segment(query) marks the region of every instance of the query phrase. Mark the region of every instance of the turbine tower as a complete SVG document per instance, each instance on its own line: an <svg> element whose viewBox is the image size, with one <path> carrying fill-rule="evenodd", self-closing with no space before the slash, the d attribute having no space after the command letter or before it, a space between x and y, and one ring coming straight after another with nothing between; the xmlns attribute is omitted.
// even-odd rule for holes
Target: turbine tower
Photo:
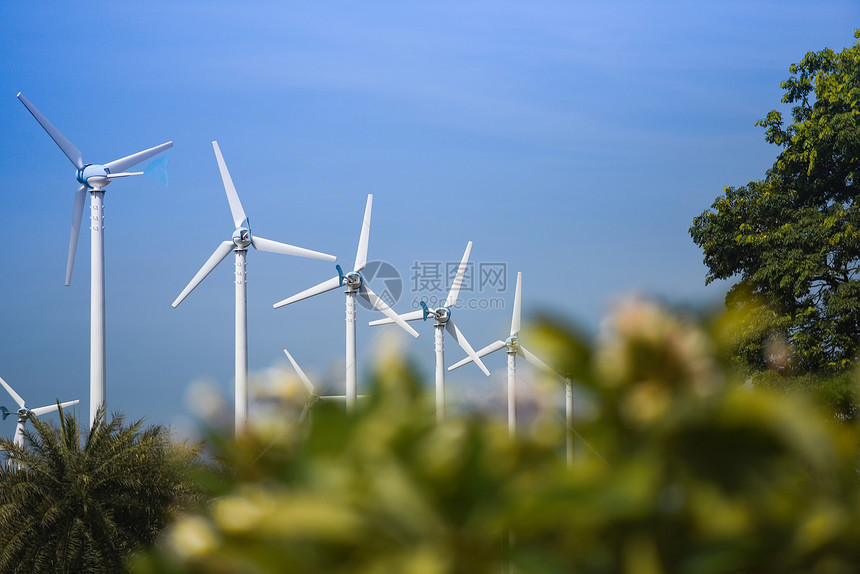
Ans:
<svg viewBox="0 0 860 574"><path fill-rule="evenodd" d="M573 454L573 401L572 384L568 379L562 376L520 344L519 335L521 324L521 301L522 273L518 271L510 333L504 341L498 340L476 352L477 357L483 357L501 349L506 349L507 359L508 391L508 425L511 436L516 436L517 422L516 359L517 355L521 356L533 365L547 373L559 377L565 381L565 388L566 456L568 465L572 464ZM472 361L471 355L450 366L447 370L452 371Z"/></svg>
<svg viewBox="0 0 860 574"><path fill-rule="evenodd" d="M2 419L5 420L9 415L14 414L18 416L17 427L13 442L16 446L23 447L24 441L24 429L26 421L32 416L37 416L63 408L77 404L79 401L77 400L30 409L25 406L25 402L21 396L13 390L11 386L0 377L0 383L7 391L20 408L15 411L10 411L5 407L0 407L0 412L2 412Z"/></svg>
<svg viewBox="0 0 860 574"><path fill-rule="evenodd" d="M274 304L275 309L337 288L342 286L346 286L346 359L345 390L348 413L354 412L357 394L356 334L355 315L355 296L359 295L414 337L418 337L418 333L404 321L377 295L368 286L361 273L367 263L367 258L373 195L369 193L367 201L355 263L351 272L345 274L339 264L336 267L338 275L322 283Z"/></svg>
<svg viewBox="0 0 860 574"><path fill-rule="evenodd" d="M144 173L124 171L173 146L172 141L101 165L84 163L81 152L34 106L19 92L18 98L66 155L76 168L76 179L80 185L75 196L65 283L70 284L76 250L82 222L85 199L88 190L91 198L91 329L90 423L94 421L99 408L106 406L105 313L104 242L104 203L105 187L114 179Z"/></svg>
<svg viewBox="0 0 860 574"><path fill-rule="evenodd" d="M486 375L490 374L488 370L452 319L453 308L457 303L459 292L463 282L473 242L469 241L446 299L444 306L434 309L429 308L424 301L420 302L422 309L401 315L400 319L407 321L422 319L426 321L428 317L433 317L435 321L435 351L436 361L435 366L436 406L437 422L443 421L445 416L445 377L444 354L444 331L446 330ZM371 321L370 325L379 325L391 323L391 318Z"/></svg>
<svg viewBox="0 0 860 574"><path fill-rule="evenodd" d="M248 219L244 211L217 142L213 141L213 146L235 227L231 240L222 242L172 304L175 309L232 250L235 256L235 428L237 434L245 428L248 415L248 368L246 258L248 247L252 246L259 250L276 253L330 261L336 260L335 256L270 240L259 236L252 235Z"/></svg>
<svg viewBox="0 0 860 574"><path fill-rule="evenodd" d="M338 402L346 400L346 395L320 395L316 392L316 388L286 348L284 352L307 390L309 398L305 404L299 418L299 423L309 420L312 410L318 401L333 401ZM368 395L358 395L358 398L363 398Z"/></svg>

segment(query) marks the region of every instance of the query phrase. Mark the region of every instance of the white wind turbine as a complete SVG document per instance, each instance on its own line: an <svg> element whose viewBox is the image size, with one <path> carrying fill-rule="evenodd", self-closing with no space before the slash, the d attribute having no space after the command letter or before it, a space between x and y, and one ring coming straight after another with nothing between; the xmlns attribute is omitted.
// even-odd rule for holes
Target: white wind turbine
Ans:
<svg viewBox="0 0 860 574"><path fill-rule="evenodd" d="M340 402L346 400L346 395L319 395L316 391L315 387L305 373L292 356L287 349L283 349L285 354L291 363L308 392L309 398L305 404L299 418L300 424L310 417L311 411L319 400ZM358 395L358 398L363 398L367 395Z"/></svg>
<svg viewBox="0 0 860 574"><path fill-rule="evenodd" d="M19 92L18 98L61 149L77 169L76 178L80 185L75 196L65 283L70 284L76 250L82 222L85 199L88 190L91 198L91 336L90 421L94 421L98 408L106 406L105 371L105 333L104 224L104 189L112 179L134 175L140 175L144 172L128 172L124 171L173 146L171 141L102 165L84 163L81 152L36 108Z"/></svg>
<svg viewBox="0 0 860 574"><path fill-rule="evenodd" d="M64 408L78 404L77 400L30 409L25 406L25 402L21 396L12 389L10 385L0 378L0 383L7 391L20 408L15 411L10 411L5 407L0 407L0 411L4 421L9 415L14 414L18 416L17 427L13 442L17 446L22 447L24 443L24 429L26 421L32 416L37 416L58 410L60 407Z"/></svg>
<svg viewBox="0 0 860 574"><path fill-rule="evenodd" d="M437 421L441 422L445 416L445 377L444 354L444 333L445 329L488 377L490 373L452 319L452 308L456 305L465 274L472 245L469 241L446 299L444 306L434 309L429 308L424 301L420 302L422 309L401 315L401 319L407 321L422 319L426 321L428 317L433 317L435 321L435 349L436 361L435 365L436 405ZM390 319L371 321L370 325L379 325L391 323Z"/></svg>
<svg viewBox="0 0 860 574"><path fill-rule="evenodd" d="M521 327L521 301L522 273L518 271L516 286L513 312L510 333L506 340L498 340L476 352L477 357L482 357L504 348L507 356L508 394L508 421L509 431L512 436L516 434L517 423L516 360L518 354L538 368L565 381L566 395L566 402L565 406L567 433L566 451L568 464L572 464L573 450L572 434L573 416L573 397L571 381L562 376L520 344L519 335ZM474 360L469 356L449 367L449 371L456 369Z"/></svg>
<svg viewBox="0 0 860 574"><path fill-rule="evenodd" d="M375 308L382 312L414 337L418 337L418 333L395 313L382 299L371 290L361 273L367 263L372 203L373 195L369 194L367 200L355 263L352 271L345 274L339 264L336 267L338 275L322 283L274 304L275 309L337 288L342 286L346 286L346 361L345 388L347 412L354 412L357 395L357 375L356 352L355 298L358 294Z"/></svg>
<svg viewBox="0 0 860 574"><path fill-rule="evenodd" d="M172 304L175 309L232 250L235 255L235 427L237 434L243 430L247 422L248 410L247 300L246 275L246 257L249 245L263 251L330 261L336 260L335 256L266 239L251 233L250 226L216 140L212 141L213 147L235 226L231 240L222 242Z"/></svg>

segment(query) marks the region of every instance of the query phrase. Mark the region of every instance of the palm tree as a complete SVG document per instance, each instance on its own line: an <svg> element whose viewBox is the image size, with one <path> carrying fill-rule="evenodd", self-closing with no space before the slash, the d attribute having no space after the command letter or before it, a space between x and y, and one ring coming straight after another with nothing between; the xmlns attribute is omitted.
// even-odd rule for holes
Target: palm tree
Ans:
<svg viewBox="0 0 860 574"><path fill-rule="evenodd" d="M8 463L0 469L0 572L119 572L124 570L124 561L132 552L152 542L157 534L177 511L197 495L188 471L197 463L200 445L175 445L170 441L167 429L161 426L143 427L142 419L127 426L122 415L116 415L108 422L103 411L98 414L82 446L79 439L79 427L74 415L61 413L59 427L32 418L32 429L25 431L25 445L18 448L8 439L0 439L0 447L8 452Z"/></svg>

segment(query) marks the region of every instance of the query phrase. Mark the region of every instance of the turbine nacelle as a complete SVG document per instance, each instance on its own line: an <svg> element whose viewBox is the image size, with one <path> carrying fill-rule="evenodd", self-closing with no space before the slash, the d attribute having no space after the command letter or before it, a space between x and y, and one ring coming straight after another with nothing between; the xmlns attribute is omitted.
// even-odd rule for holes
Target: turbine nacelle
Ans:
<svg viewBox="0 0 860 574"><path fill-rule="evenodd" d="M238 249L245 249L252 244L252 238L249 226L241 226L235 230L232 236L232 240Z"/></svg>
<svg viewBox="0 0 860 574"><path fill-rule="evenodd" d="M111 173L110 168L106 166L92 164L88 164L76 171L76 179L87 188L95 190L102 190L113 178L125 177L135 175L141 175L145 172L131 172Z"/></svg>
<svg viewBox="0 0 860 574"><path fill-rule="evenodd" d="M88 164L77 171L76 177L77 181L86 186L93 189L100 189L110 183L109 170L101 165Z"/></svg>
<svg viewBox="0 0 860 574"><path fill-rule="evenodd" d="M0 406L0 413L2 413L2 419L5 420L9 416L14 414L18 416L19 422L22 422L26 420L31 416L32 412L31 410L25 407L20 408L15 411L11 411L4 406Z"/></svg>
<svg viewBox="0 0 860 574"><path fill-rule="evenodd" d="M350 290L358 290L361 286L363 282L363 279L359 271L353 271L345 275L340 265L336 265L339 277L339 286L345 286Z"/></svg>
<svg viewBox="0 0 860 574"><path fill-rule="evenodd" d="M519 339L517 335L513 335L508 337L505 341L505 345L509 351L515 352L519 351L520 346L519 343Z"/></svg>
<svg viewBox="0 0 860 574"><path fill-rule="evenodd" d="M421 300L420 304L423 310L423 320L427 320L428 317L432 317L439 323L447 323L452 314L451 308L443 307L433 309L429 308L425 302Z"/></svg>

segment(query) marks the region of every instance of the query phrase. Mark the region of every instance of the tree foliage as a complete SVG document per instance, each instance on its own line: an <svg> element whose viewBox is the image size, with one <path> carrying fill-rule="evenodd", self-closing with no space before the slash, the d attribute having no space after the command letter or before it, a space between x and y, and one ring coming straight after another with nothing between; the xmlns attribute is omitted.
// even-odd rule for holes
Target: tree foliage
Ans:
<svg viewBox="0 0 860 574"><path fill-rule="evenodd" d="M586 405L576 424L578 457L570 469L564 464L564 426L554 406L520 422L521 436L512 440L500 418L474 412L438 423L413 371L393 358L381 364L369 401L355 417L322 402L309 429L288 424L232 442L221 441L223 460L232 471L211 476L212 504L197 512L188 513L166 530L163 543L133 564L140 574L173 573L257 574L291 572L432 574L497 573L505 566L527 574L664 574L783 574L855 572L860 559L860 493L856 471L859 428L823 417L814 399L741 387L722 362L739 322L731 316L712 321L707 329L647 302L636 301L620 308L597 343L584 341L560 323L545 323L527 334L538 352L564 372L578 373L577 400Z"/></svg>
<svg viewBox="0 0 860 574"><path fill-rule="evenodd" d="M782 83L784 104L792 104L791 121L787 126L780 111L772 111L756 124L764 128L767 141L780 147L779 156L764 178L740 187L727 187L707 211L694 219L690 232L694 242L703 249L708 283L718 279L738 279L726 298L729 308L744 309L751 324L737 341L736 356L746 365L757 371L769 369L785 374L833 373L845 370L857 362L860 337L860 204L857 200L857 179L860 168L860 42L837 53L829 49L809 53L790 69L791 76Z"/></svg>
<svg viewBox="0 0 860 574"><path fill-rule="evenodd" d="M121 415L106 421L102 410L80 445L79 428L73 414L62 412L59 428L31 417L32 429L25 430L25 445L20 447L5 439L0 439L0 448L7 450L8 460L0 469L0 572L122 572L131 553L152 542L167 522L196 491L187 473L199 447L181 448L171 443L166 428L159 426L143 427L142 421L127 425Z"/></svg>

